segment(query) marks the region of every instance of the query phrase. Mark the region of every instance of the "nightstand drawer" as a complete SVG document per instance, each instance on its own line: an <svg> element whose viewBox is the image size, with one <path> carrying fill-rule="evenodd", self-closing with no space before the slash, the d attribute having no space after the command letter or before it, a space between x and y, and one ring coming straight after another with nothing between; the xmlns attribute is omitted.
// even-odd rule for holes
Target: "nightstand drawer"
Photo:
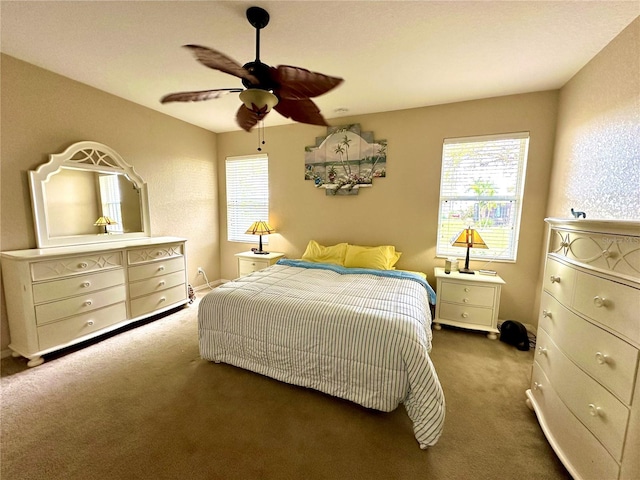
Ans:
<svg viewBox="0 0 640 480"><path fill-rule="evenodd" d="M492 307L494 303L495 288L490 286L482 286L466 284L462 284L451 282L443 282L441 284L441 300L444 302L449 302L465 304L476 306Z"/></svg>
<svg viewBox="0 0 640 480"><path fill-rule="evenodd" d="M243 276L265 268L270 265L269 261L263 260L255 260L251 259L239 258L238 261L238 266L239 276Z"/></svg>
<svg viewBox="0 0 640 480"><path fill-rule="evenodd" d="M493 321L494 311L489 308L485 308L447 303L443 302L440 304L439 317L440 319L463 323L476 325L491 326Z"/></svg>

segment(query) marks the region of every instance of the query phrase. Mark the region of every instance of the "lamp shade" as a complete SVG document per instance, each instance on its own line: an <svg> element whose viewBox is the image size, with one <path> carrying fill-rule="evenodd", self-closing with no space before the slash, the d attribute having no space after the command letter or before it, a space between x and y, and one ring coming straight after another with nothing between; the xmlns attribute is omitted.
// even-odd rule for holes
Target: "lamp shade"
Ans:
<svg viewBox="0 0 640 480"><path fill-rule="evenodd" d="M464 247L477 248L488 249L488 247L480 235L477 230L476 230L469 227L462 230L451 244L453 246Z"/></svg>
<svg viewBox="0 0 640 480"><path fill-rule="evenodd" d="M474 273L469 267L470 248L476 248L487 249L489 248L478 232L470 227L467 227L460 232L451 243L452 246L465 247L467 248L464 268L459 270L460 273L470 274Z"/></svg>
<svg viewBox="0 0 640 480"><path fill-rule="evenodd" d="M264 115L270 111L278 102L278 98L272 93L267 90L256 88L250 88L241 92L239 96L240 99L249 110L260 115Z"/></svg>
<svg viewBox="0 0 640 480"><path fill-rule="evenodd" d="M265 235L275 233L275 229L270 226L266 221L259 221L253 222L249 228L245 233L246 234L261 235Z"/></svg>
<svg viewBox="0 0 640 480"><path fill-rule="evenodd" d="M117 223L116 221L107 216L102 216L98 218L94 224L94 226L102 226L104 227L108 225L116 225Z"/></svg>

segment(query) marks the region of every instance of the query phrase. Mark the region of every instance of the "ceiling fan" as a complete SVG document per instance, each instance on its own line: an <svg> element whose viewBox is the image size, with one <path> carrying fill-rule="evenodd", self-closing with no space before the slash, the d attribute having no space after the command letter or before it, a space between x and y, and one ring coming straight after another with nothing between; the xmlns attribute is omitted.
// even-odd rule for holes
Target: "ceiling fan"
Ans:
<svg viewBox="0 0 640 480"><path fill-rule="evenodd" d="M198 61L208 67L240 78L245 88L231 88L173 93L163 97L160 103L200 101L219 98L230 93L240 93L240 98L243 102L236 114L236 121L243 130L249 131L274 108L280 114L297 122L316 125L328 125L317 106L311 99L327 92L339 85L343 79L326 75L295 66L281 65L273 67L260 62L260 30L267 26L270 17L267 11L259 7L249 7L245 13L249 22L256 30L256 57L254 61L242 65L217 50L197 45L185 45L195 56Z"/></svg>

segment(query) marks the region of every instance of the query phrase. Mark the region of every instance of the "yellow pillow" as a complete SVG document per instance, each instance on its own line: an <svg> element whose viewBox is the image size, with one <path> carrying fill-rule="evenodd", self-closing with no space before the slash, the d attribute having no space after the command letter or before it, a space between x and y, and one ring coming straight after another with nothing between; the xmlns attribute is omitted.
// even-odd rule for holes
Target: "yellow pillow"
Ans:
<svg viewBox="0 0 640 480"><path fill-rule="evenodd" d="M401 254L400 252L396 252L394 246L376 246L372 247L353 245L348 245L344 262L344 267L355 268L365 268L383 270L391 270L398 260Z"/></svg>
<svg viewBox="0 0 640 480"><path fill-rule="evenodd" d="M345 254L347 249L347 243L341 243L331 246L324 247L312 239L308 244L304 253L302 256L302 260L319 263L328 263L340 265L344 265Z"/></svg>

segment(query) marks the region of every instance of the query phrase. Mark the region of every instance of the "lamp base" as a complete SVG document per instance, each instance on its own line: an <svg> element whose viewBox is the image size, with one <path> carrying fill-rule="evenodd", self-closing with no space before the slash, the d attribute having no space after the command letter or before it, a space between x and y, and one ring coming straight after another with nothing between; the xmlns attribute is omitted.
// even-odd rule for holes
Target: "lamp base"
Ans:
<svg viewBox="0 0 640 480"><path fill-rule="evenodd" d="M464 274L475 274L475 271L468 269L467 269L464 268L459 270L459 273Z"/></svg>
<svg viewBox="0 0 640 480"><path fill-rule="evenodd" d="M260 250L256 250L258 249L254 250L253 251L254 254L259 254L266 255L270 253L271 252Z"/></svg>

